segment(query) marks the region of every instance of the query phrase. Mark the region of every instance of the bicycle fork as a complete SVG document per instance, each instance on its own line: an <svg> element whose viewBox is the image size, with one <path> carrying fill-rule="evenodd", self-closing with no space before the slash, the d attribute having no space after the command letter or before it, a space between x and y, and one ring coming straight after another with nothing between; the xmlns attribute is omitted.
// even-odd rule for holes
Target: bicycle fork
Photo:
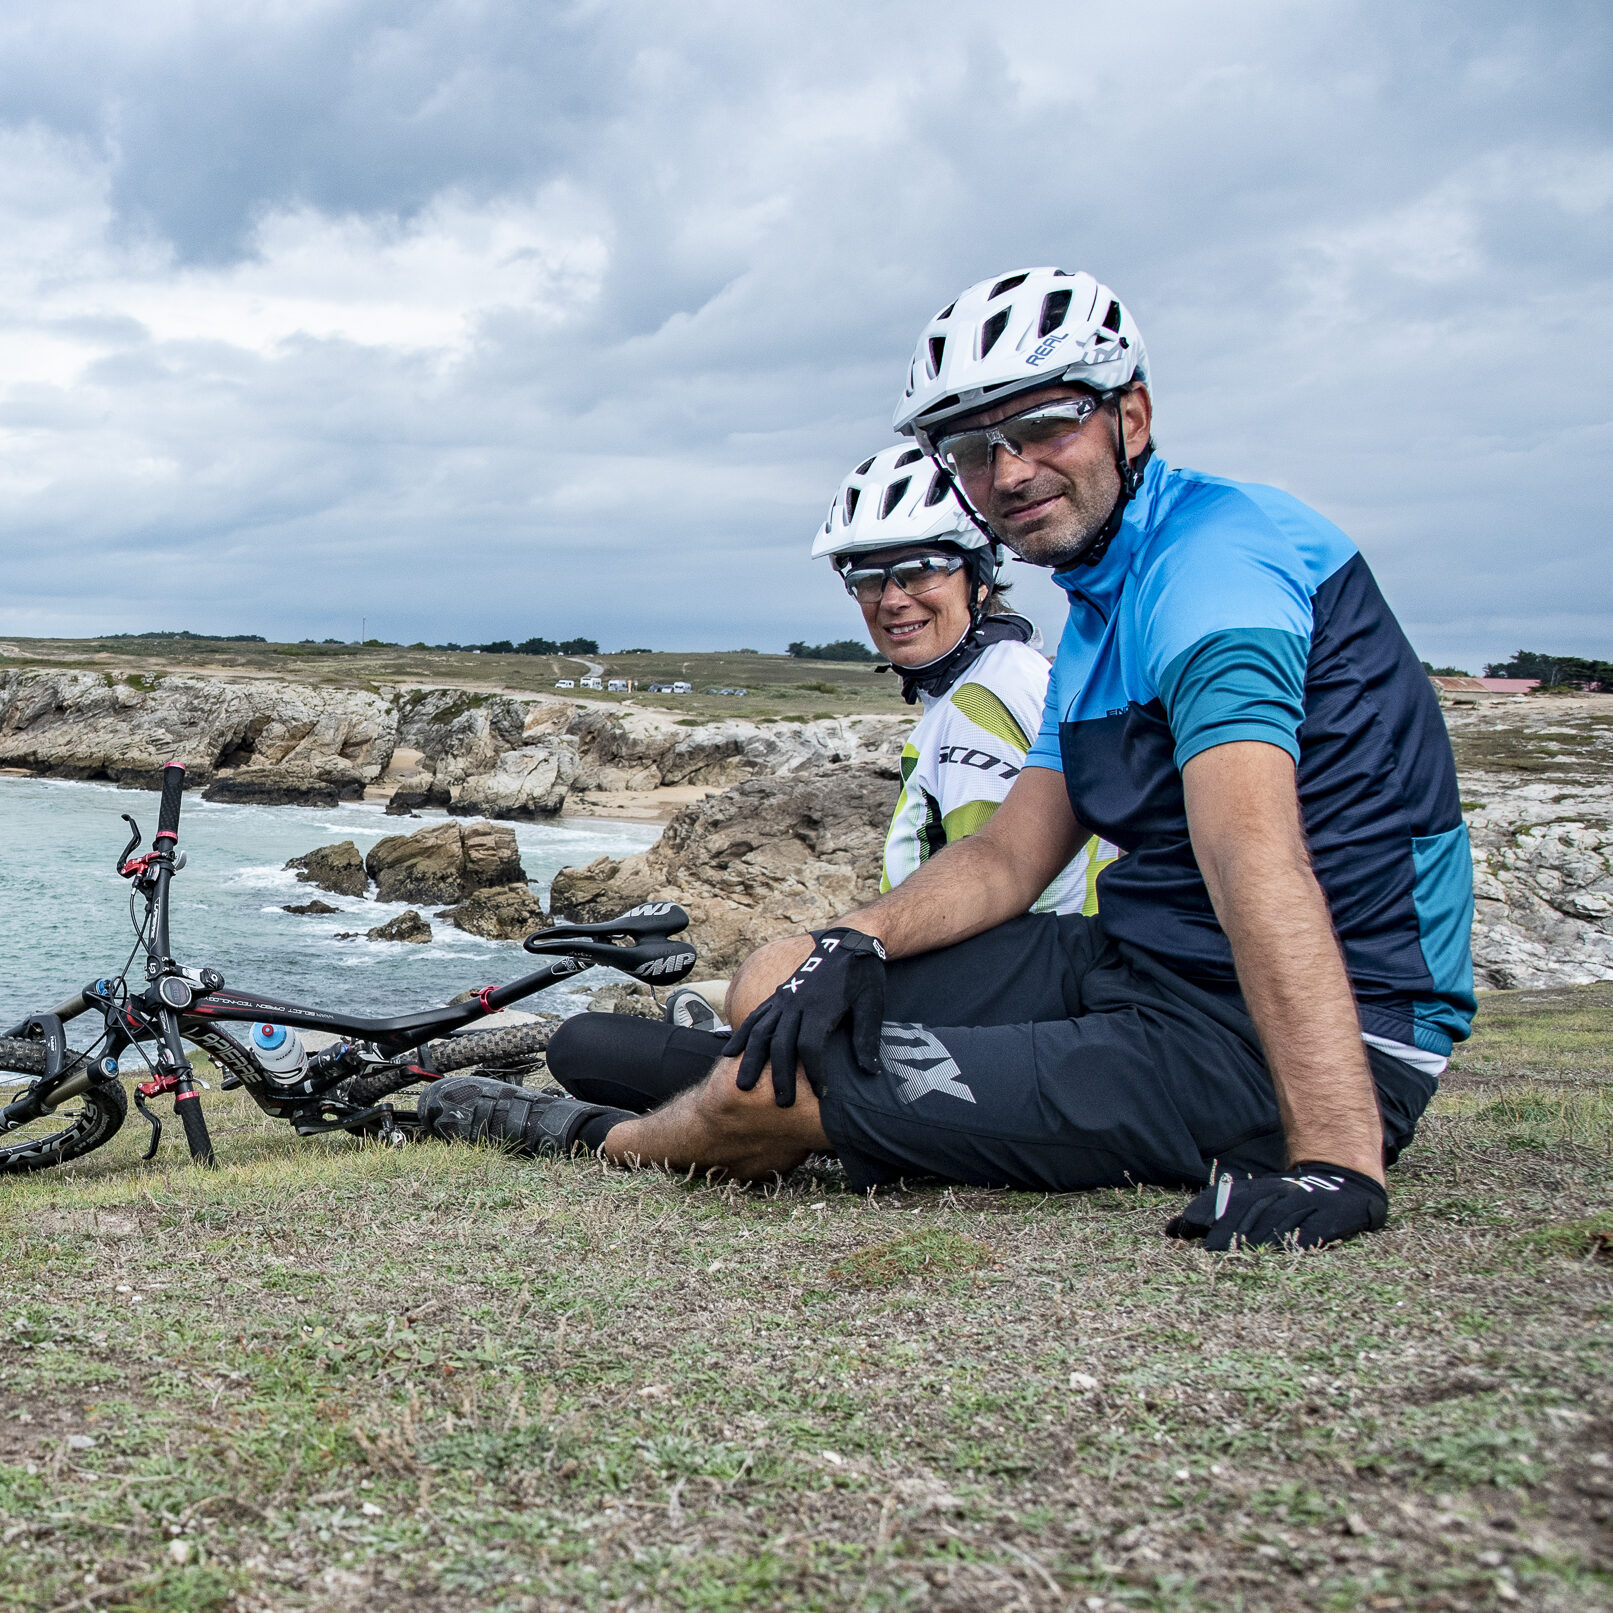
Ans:
<svg viewBox="0 0 1613 1613"><path fill-rule="evenodd" d="M174 1098L175 1112L181 1121L192 1161L209 1169L217 1164L200 1099L200 1087L184 1052L175 1011L163 1009L158 1016L157 1074L153 1079L139 1084L136 1089L136 1104L153 1128L152 1142L144 1158L154 1157L161 1135L161 1121L148 1108L145 1100L171 1092Z"/></svg>

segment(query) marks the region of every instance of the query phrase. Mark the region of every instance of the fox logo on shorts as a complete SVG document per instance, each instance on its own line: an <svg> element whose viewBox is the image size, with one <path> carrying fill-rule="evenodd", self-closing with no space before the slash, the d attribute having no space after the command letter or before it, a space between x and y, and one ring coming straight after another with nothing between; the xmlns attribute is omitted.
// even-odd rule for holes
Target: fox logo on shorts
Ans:
<svg viewBox="0 0 1613 1613"><path fill-rule="evenodd" d="M929 1092L944 1093L972 1104L976 1101L970 1088L962 1081L960 1068L939 1039L921 1025L915 1023L885 1022L882 1027L881 1061L887 1070L900 1079L898 1098L909 1105Z"/></svg>

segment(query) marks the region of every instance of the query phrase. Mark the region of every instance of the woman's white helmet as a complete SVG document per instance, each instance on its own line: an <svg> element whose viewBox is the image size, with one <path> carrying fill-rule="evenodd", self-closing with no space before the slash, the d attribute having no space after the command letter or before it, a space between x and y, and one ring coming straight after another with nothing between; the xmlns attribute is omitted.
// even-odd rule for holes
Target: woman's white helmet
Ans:
<svg viewBox="0 0 1613 1613"><path fill-rule="evenodd" d="M976 283L937 315L922 333L892 425L900 434L913 435L927 448L942 423L1020 392L1059 382L1083 384L1101 393L1149 379L1145 346L1130 314L1114 294L1090 274L1043 267L1009 273Z"/></svg>
<svg viewBox="0 0 1613 1613"><path fill-rule="evenodd" d="M843 481L813 542L812 559L847 556L909 544L944 543L965 550L985 548L992 544L958 499L950 475L909 443L886 448L857 466Z"/></svg>

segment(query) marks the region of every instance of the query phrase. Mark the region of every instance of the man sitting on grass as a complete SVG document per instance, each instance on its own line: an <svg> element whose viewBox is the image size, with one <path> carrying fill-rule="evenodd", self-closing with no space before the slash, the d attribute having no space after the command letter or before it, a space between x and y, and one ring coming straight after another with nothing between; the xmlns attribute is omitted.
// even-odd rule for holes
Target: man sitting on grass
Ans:
<svg viewBox="0 0 1613 1613"><path fill-rule="evenodd" d="M738 1028L707 1081L643 1118L551 1094L501 1098L450 1078L429 1091L421 1112L449 1135L487 1134L543 1151L586 1146L619 1163L724 1169L745 1180L791 1170L813 1151L837 1152L854 1188L925 1173L967 1183L1059 1191L1141 1182L1204 1189L1167 1230L1223 1248L1239 1243L1321 1245L1381 1227L1388 1213L1383 1171L1406 1145L1472 1012L1471 864L1448 738L1431 687L1361 557L1341 532L1286 493L1168 468L1154 453L1145 348L1127 309L1091 276L1037 268L977 283L922 333L895 423L947 469L990 530L1025 560L1050 567L1071 600L1039 737L992 820L835 928L766 946L744 965L730 997ZM1100 875L1098 916L1025 911L1093 832L1128 852Z"/></svg>

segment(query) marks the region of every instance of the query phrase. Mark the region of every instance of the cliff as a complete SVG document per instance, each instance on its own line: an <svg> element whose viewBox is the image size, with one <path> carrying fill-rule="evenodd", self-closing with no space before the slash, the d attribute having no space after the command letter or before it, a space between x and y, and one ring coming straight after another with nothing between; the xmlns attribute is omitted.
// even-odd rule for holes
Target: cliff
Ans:
<svg viewBox="0 0 1613 1613"><path fill-rule="evenodd" d="M69 671L0 671L0 765L40 774L155 787L163 763L178 758L211 799L329 805L379 786L401 793L402 804L438 804L459 815L530 819L556 815L577 794L601 790L652 789L665 784L726 786L746 779L783 775L826 762L897 757L910 720L899 717L830 718L804 723L730 720L687 727L667 713L442 688L349 690L267 678L236 681L180 674L152 677Z"/></svg>

